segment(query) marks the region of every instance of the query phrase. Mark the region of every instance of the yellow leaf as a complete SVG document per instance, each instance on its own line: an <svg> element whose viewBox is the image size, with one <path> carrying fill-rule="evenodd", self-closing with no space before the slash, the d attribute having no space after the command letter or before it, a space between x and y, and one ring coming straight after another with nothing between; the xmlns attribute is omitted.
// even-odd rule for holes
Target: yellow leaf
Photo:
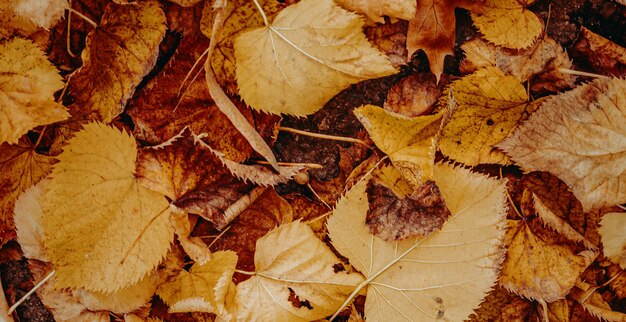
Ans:
<svg viewBox="0 0 626 322"><path fill-rule="evenodd" d="M564 298L568 294L580 275L594 260L597 254L592 251L585 250L577 254L567 246L561 245L556 241L549 239L550 235L544 236L537 236L523 220L509 220L506 241L508 248L507 256L502 266L500 277L500 285L515 293L531 299L549 302Z"/></svg>
<svg viewBox="0 0 626 322"><path fill-rule="evenodd" d="M162 194L149 190L138 184L134 174L137 152L134 138L125 133L99 123L89 123L70 140L58 158L60 162L55 165L42 203L44 211L42 223L45 232L45 244L57 272L57 282L60 287L82 287L88 290L109 293L137 282L155 267L166 254L173 236L173 231L169 222L168 202Z"/></svg>
<svg viewBox="0 0 626 322"><path fill-rule="evenodd" d="M70 83L70 91L75 100L74 105L76 109L98 120L108 123L124 109L128 100L133 94L136 87L144 77L155 65L159 50L159 45L165 34L166 28L166 18L157 1L145 1L123 5L111 3L107 6L100 22L99 27L90 32L86 40L86 46L81 56L84 65L74 74Z"/></svg>
<svg viewBox="0 0 626 322"><path fill-rule="evenodd" d="M484 8L484 14L478 14L472 13L472 17L474 24L487 40L495 44L514 49L521 49L531 46L543 30L543 26L538 16L527 8L534 0L485 0Z"/></svg>
<svg viewBox="0 0 626 322"><path fill-rule="evenodd" d="M466 319L480 303L496 281L500 263L503 257L502 251L506 210L504 185L498 181L462 168L457 168L444 164L437 164L434 170L434 178L452 215L442 227L428 236L393 242L384 241L370 233L365 223L368 204L365 182L359 183L338 202L337 207L328 221L329 234L336 249L350 260L351 264L367 278L359 287L367 286L367 297L365 305L365 314L368 321L404 320L409 321L432 321L441 320L460 321Z"/></svg>
<svg viewBox="0 0 626 322"><path fill-rule="evenodd" d="M600 79L581 86L569 92L550 97L544 100L539 109L510 137L498 145L525 171L547 171L557 176L570 187L575 195L581 202L585 211L607 205L626 203L626 129L623 125L626 121L626 79Z"/></svg>
<svg viewBox="0 0 626 322"><path fill-rule="evenodd" d="M173 205L170 205L171 216L170 217L170 221L181 246L191 259L195 262L202 265L206 264L211 258L211 253L207 245L203 242L201 238L191 236L192 229L187 212Z"/></svg>
<svg viewBox="0 0 626 322"><path fill-rule="evenodd" d="M626 213L607 213L602 218L599 229L598 229L602 239L603 249L604 254L613 262L619 264L622 269L626 269L626 234L624 230L626 226Z"/></svg>
<svg viewBox="0 0 626 322"><path fill-rule="evenodd" d="M192 312L209 312L214 313L224 320L230 320L234 312L230 312L225 305L237 261L237 253L230 251L221 251L213 253L212 259L205 264L194 264L188 271L182 270L174 277L167 282L158 287L157 294L169 305L171 313Z"/></svg>
<svg viewBox="0 0 626 322"><path fill-rule="evenodd" d="M368 79L390 75L396 72L386 57L370 45L361 30L363 21L356 15L336 6L332 0L304 0L281 11L271 25L241 33L235 40L236 72L239 92L244 100L255 109L276 114L282 113L301 116L311 114L322 108L327 101L349 85Z"/></svg>
<svg viewBox="0 0 626 322"><path fill-rule="evenodd" d="M41 201L47 180L43 180L25 191L15 202L14 218L17 235L17 240L26 258L49 262L49 260L44 244L44 232L40 222L43 215L43 211L41 207Z"/></svg>
<svg viewBox="0 0 626 322"><path fill-rule="evenodd" d="M18 139L34 127L53 123L67 119L69 115L64 107L54 101L54 93L63 88L63 81L58 71L47 59L44 53L31 41L19 38L14 38L0 45L0 111L0 142L17 143Z"/></svg>
<svg viewBox="0 0 626 322"><path fill-rule="evenodd" d="M373 105L368 105L357 108L354 113L363 125L378 148L385 153L399 170L413 166L417 168L417 182L431 178L434 161L434 137L440 127L441 113L432 115L409 118L399 114L393 113Z"/></svg>
<svg viewBox="0 0 626 322"><path fill-rule="evenodd" d="M489 68L480 70L453 83L451 89L456 105L449 120L442 130L438 143L439 148L443 154L467 165L472 166L483 163L510 164L510 159L502 152L494 147L510 134L534 110L536 105L528 102L524 86L514 76L507 76L497 68Z"/></svg>
<svg viewBox="0 0 626 322"><path fill-rule="evenodd" d="M335 2L344 8L364 15L374 22L381 23L385 23L384 16L406 20L411 20L415 13L416 7L416 2L411 0L336 0Z"/></svg>
<svg viewBox="0 0 626 322"><path fill-rule="evenodd" d="M255 260L256 273L253 277L238 285L237 290L237 321L310 321L324 318L339 308L343 300L363 278L360 274L335 270L335 265L342 263L325 244L316 237L311 229L303 222L297 221L276 228L257 241ZM301 302L307 303L297 308L289 300L292 291Z"/></svg>

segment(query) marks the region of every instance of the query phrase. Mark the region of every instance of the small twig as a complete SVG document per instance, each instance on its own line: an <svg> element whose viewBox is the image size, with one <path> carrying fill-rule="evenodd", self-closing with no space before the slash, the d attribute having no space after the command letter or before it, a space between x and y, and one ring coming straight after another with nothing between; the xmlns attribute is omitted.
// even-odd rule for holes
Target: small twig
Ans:
<svg viewBox="0 0 626 322"><path fill-rule="evenodd" d="M38 289L44 284L55 274L55 270L52 270L47 276L38 283L28 292L20 299L13 305L9 308L8 313L10 316L14 310L25 301Z"/></svg>
<svg viewBox="0 0 626 322"><path fill-rule="evenodd" d="M261 6L257 0L253 0L254 3L261 15L263 19L264 23L264 25L269 27L269 22L267 17L264 11Z"/></svg>
<svg viewBox="0 0 626 322"><path fill-rule="evenodd" d="M617 205L618 207L624 210L626 210L626 207L621 205Z"/></svg>
<svg viewBox="0 0 626 322"><path fill-rule="evenodd" d="M33 147L33 150L37 148L37 147L41 142L46 130L48 125L44 125L41 131L40 132L39 136Z"/></svg>
<svg viewBox="0 0 626 322"><path fill-rule="evenodd" d="M526 219L526 218L517 208L508 190L509 189L505 189L505 193L509 202L514 210L521 219ZM503 179L502 167L500 167L499 171L500 179Z"/></svg>
<svg viewBox="0 0 626 322"><path fill-rule="evenodd" d="M203 60L204 56L206 56L209 52L210 48L207 48L194 63L194 64L186 75L181 84L178 90L177 95L179 98L181 95L182 89L184 85L193 71Z"/></svg>
<svg viewBox="0 0 626 322"><path fill-rule="evenodd" d="M69 55L73 58L79 57L77 56L79 55L72 52L70 44L71 44L70 38L71 28L71 16L72 12L68 10L67 24L66 41L66 49ZM68 5L69 8L73 7L72 6L72 0L69 0Z"/></svg>
<svg viewBox="0 0 626 322"><path fill-rule="evenodd" d="M293 133L317 138L324 139L339 141L354 143L361 145L367 148L372 149L372 147L362 140L353 138L322 134L309 132L292 128L286 127L278 127L278 130L281 131Z"/></svg>
<svg viewBox="0 0 626 322"><path fill-rule="evenodd" d="M95 28L98 28L99 26L96 22L79 12L70 7L69 6L67 10L71 12L69 13L73 13L80 17L84 20L90 24Z"/></svg>
<svg viewBox="0 0 626 322"><path fill-rule="evenodd" d="M250 275L251 276L256 275L256 272L252 272L236 269L235 268L235 272L246 275Z"/></svg>
<svg viewBox="0 0 626 322"><path fill-rule="evenodd" d="M209 249L213 246L215 242L221 238L232 226L233 225L228 225L227 227L218 234L208 246Z"/></svg>
<svg viewBox="0 0 626 322"><path fill-rule="evenodd" d="M543 308L544 322L549 322L548 311L547 303L546 303L544 299L543 301L542 298L539 302Z"/></svg>
<svg viewBox="0 0 626 322"><path fill-rule="evenodd" d="M332 214L332 211L330 211L323 214L308 220L305 223L308 225L325 218Z"/></svg>
<svg viewBox="0 0 626 322"><path fill-rule="evenodd" d="M604 75L600 75L598 74L585 72L573 70L565 68L558 68L557 70L562 73L567 74L596 78L611 78L609 77Z"/></svg>
<svg viewBox="0 0 626 322"><path fill-rule="evenodd" d="M317 193L312 187L309 182L306 185L309 189L314 195L317 198L329 209L331 209L333 208L329 206Z"/></svg>
<svg viewBox="0 0 626 322"><path fill-rule="evenodd" d="M306 167L310 169L323 169L324 167L323 165L315 163L299 163L281 162L276 163L280 166L301 166ZM271 164L267 161L263 160L257 160L253 162L260 165L269 165Z"/></svg>

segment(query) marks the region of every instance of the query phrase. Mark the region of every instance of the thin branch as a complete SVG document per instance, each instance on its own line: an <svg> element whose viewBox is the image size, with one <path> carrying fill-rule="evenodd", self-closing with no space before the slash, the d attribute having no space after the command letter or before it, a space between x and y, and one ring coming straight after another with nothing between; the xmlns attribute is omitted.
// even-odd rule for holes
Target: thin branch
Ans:
<svg viewBox="0 0 626 322"><path fill-rule="evenodd" d="M55 274L55 270L52 270L47 276L38 283L27 293L19 300L12 306L8 309L8 314L11 315L14 310L25 301L38 289L50 279Z"/></svg>
<svg viewBox="0 0 626 322"><path fill-rule="evenodd" d="M232 226L233 225L228 225L225 229L220 232L220 234L218 234L208 246L209 250L213 245L213 244L223 236Z"/></svg>
<svg viewBox="0 0 626 322"><path fill-rule="evenodd" d="M98 28L99 26L96 22L79 12L70 7L66 10L70 11L70 13L73 13L80 17L87 22L93 26L94 28Z"/></svg>
<svg viewBox="0 0 626 322"><path fill-rule="evenodd" d="M73 58L79 57L77 56L79 55L72 52L70 44L71 44L70 40L71 24L71 16L72 12L68 10L67 24L66 39L66 49L69 55ZM69 0L68 5L69 8L73 7L72 6L72 0Z"/></svg>
<svg viewBox="0 0 626 322"><path fill-rule="evenodd" d="M305 131L287 127L281 127L283 126L277 128L281 131L293 133L306 136L324 139L354 143L361 145L367 148L372 149L372 147L362 140L353 138L330 135L315 133Z"/></svg>
<svg viewBox="0 0 626 322"><path fill-rule="evenodd" d="M253 276L256 275L256 272L245 271L237 269L235 269L235 272L242 274L247 275Z"/></svg>
<svg viewBox="0 0 626 322"><path fill-rule="evenodd" d="M585 72L573 70L565 68L558 68L557 70L562 73L567 74L596 78L611 78L609 77L604 75L600 75L598 74Z"/></svg>

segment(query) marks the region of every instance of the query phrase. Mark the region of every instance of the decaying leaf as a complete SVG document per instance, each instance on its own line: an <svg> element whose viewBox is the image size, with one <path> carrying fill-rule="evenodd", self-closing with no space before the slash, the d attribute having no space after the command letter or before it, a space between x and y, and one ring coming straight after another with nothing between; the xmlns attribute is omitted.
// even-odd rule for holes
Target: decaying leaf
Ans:
<svg viewBox="0 0 626 322"><path fill-rule="evenodd" d="M591 64L598 73L611 76L618 77L622 76L626 74L626 48L622 47L608 39L597 34L584 27L581 27L579 39L573 47L574 55L583 59Z"/></svg>
<svg viewBox="0 0 626 322"><path fill-rule="evenodd" d="M173 205L170 205L170 209L171 213L170 217L170 221L174 229L174 231L182 247L187 255L195 262L201 265L206 264L211 258L211 253L207 245L199 238L190 236L192 229L187 212Z"/></svg>
<svg viewBox="0 0 626 322"><path fill-rule="evenodd" d="M134 175L137 152L134 137L99 123L89 123L68 142L53 169L42 203L44 214L42 223L45 233L45 244L52 263L55 267L58 287L82 287L88 290L110 293L137 282L149 272L163 259L173 238L173 231L169 223L169 205L163 194L149 190L140 185Z"/></svg>
<svg viewBox="0 0 626 322"><path fill-rule="evenodd" d="M442 113L412 118L390 112L373 105L366 105L354 110L355 115L363 125L378 148L388 155L393 164L400 169L407 168L413 168L416 173L416 182L410 182L416 185L432 177L432 169L434 162L434 147L433 138L439 129Z"/></svg>
<svg viewBox="0 0 626 322"><path fill-rule="evenodd" d="M129 98L133 95L135 89L144 77L155 65L158 54L159 45L165 34L166 28L165 16L158 2L150 0L123 5L111 3L106 8L99 26L89 34L86 40L86 46L81 56L84 65L74 74L70 83L70 92L74 99L73 109L96 119L107 123L123 111Z"/></svg>
<svg viewBox="0 0 626 322"><path fill-rule="evenodd" d="M471 315L470 322L495 322L524 321L529 321L532 310L532 304L530 301L510 292L503 288L498 286L490 292L477 310Z"/></svg>
<svg viewBox="0 0 626 322"><path fill-rule="evenodd" d="M596 290L596 288L589 284L584 282L577 283L577 287L573 289L570 295L585 309L585 311L590 313L592 317L598 318L601 321L617 321L622 322L626 321L626 314L618 311L613 311L609 305Z"/></svg>
<svg viewBox="0 0 626 322"><path fill-rule="evenodd" d="M0 4L0 39L12 38L16 36L26 37L27 38L41 32L40 27L29 19L15 14L15 3L12 1L2 1Z"/></svg>
<svg viewBox="0 0 626 322"><path fill-rule="evenodd" d="M387 59L369 44L361 30L363 22L358 16L336 6L332 0L304 0L282 10L270 25L241 33L235 40L236 73L239 92L245 101L255 109L277 114L283 113L301 116L310 114L322 108L329 99L351 84L368 79L390 75L396 72Z"/></svg>
<svg viewBox="0 0 626 322"><path fill-rule="evenodd" d="M48 262L49 260L44 244L44 232L40 222L43 215L43 211L41 207L41 202L46 181L44 180L24 191L15 203L14 218L17 235L17 240L26 258L31 259Z"/></svg>
<svg viewBox="0 0 626 322"><path fill-rule="evenodd" d="M396 18L405 20L409 20L415 15L416 5L415 1L407 0L336 0L337 3L344 8L364 15L372 21L378 23L385 23L383 16L387 16L391 18Z"/></svg>
<svg viewBox="0 0 626 322"><path fill-rule="evenodd" d="M626 269L626 233L623 231L626 226L626 213L608 213L604 215L600 224L599 232L602 238L603 252L612 262L619 264L622 269Z"/></svg>
<svg viewBox="0 0 626 322"><path fill-rule="evenodd" d="M438 82L443 71L445 56L453 54L455 39L455 32L456 18L454 12L455 7L462 8L478 12L482 11L483 2L476 0L418 0L415 15L410 21L407 36L408 59L419 49L423 49L428 58L431 72L436 76Z"/></svg>
<svg viewBox="0 0 626 322"><path fill-rule="evenodd" d="M50 63L44 53L33 43L29 40L19 38L15 38L0 44L0 96L0 143L7 142L13 144L18 142L19 138L33 128L41 125L45 125L64 120L70 116L62 105L55 102L53 96L55 92L63 88L62 78L55 66Z"/></svg>
<svg viewBox="0 0 626 322"><path fill-rule="evenodd" d="M580 86L569 92L549 97L544 101L539 109L510 137L497 146L502 149L525 171L543 170L552 173L569 185L575 195L581 202L585 211L601 206L618 204L626 202L626 129L621 125L626 124L626 79L599 79L590 83Z"/></svg>
<svg viewBox="0 0 626 322"><path fill-rule="evenodd" d="M437 84L436 78L430 73L419 73L410 75L392 86L388 93L384 104L384 108L390 111L410 117L428 114L433 108L438 99L441 94L441 90Z"/></svg>
<svg viewBox="0 0 626 322"><path fill-rule="evenodd" d="M504 226L506 210L504 185L498 181L462 168L457 168L444 164L438 164L435 168L433 179L437 184L452 215L440 230L427 236L392 242L383 241L371 234L365 224L368 202L365 183L359 183L338 202L337 207L328 221L329 234L336 249L343 255L347 257L355 268L365 275L366 279L359 287L367 286L367 297L365 305L365 314L368 321L385 321L389 319L431 321L443 319L458 321L466 319L480 303L496 281L500 263L503 257Z"/></svg>
<svg viewBox="0 0 626 322"><path fill-rule="evenodd" d="M371 233L384 240L390 241L406 239L410 237L425 237L440 228L450 215L450 212L446 206L438 187L433 181L426 181L411 195L401 198L394 193L392 189L388 188L384 185L375 183L369 185L367 191L370 207L366 219L366 223Z"/></svg>
<svg viewBox="0 0 626 322"><path fill-rule="evenodd" d="M367 39L377 48L388 57L392 65L397 68L406 64L408 52L406 46L406 37L408 25L408 21L400 20L394 23L376 24L372 26L366 26L364 29Z"/></svg>
<svg viewBox="0 0 626 322"><path fill-rule="evenodd" d="M513 132L529 115L536 108L536 104L528 102L525 88L515 77L506 75L497 68L486 68L478 71L455 82L451 86L452 94L457 105L448 122L442 130L438 143L439 148L443 154L467 165L473 166L483 163L510 164L508 156L494 146L499 143Z"/></svg>
<svg viewBox="0 0 626 322"><path fill-rule="evenodd" d="M544 230L542 235L537 235L524 220L509 220L506 238L506 243L508 247L507 257L502 266L500 277L500 285L515 293L531 299L549 302L565 298L582 272L595 260L597 253L587 250L577 253L569 247L560 244L554 240L554 232Z"/></svg>
<svg viewBox="0 0 626 322"><path fill-rule="evenodd" d="M335 270L335 265L342 263L325 244L317 238L309 227L298 221L278 227L258 240L255 255L255 275L237 286L237 321L310 321L324 318L339 308L343 300L363 279L361 274ZM296 308L289 300L292 291L302 305Z"/></svg>
<svg viewBox="0 0 626 322"><path fill-rule="evenodd" d="M51 27L62 18L68 5L67 0L15 0L15 12L19 15L28 18L40 26L47 29Z"/></svg>
<svg viewBox="0 0 626 322"><path fill-rule="evenodd" d="M526 8L536 0L485 0L484 7L484 12L481 14L472 14L473 23L489 42L512 49L522 49L531 46L543 31L543 25L538 16Z"/></svg>
<svg viewBox="0 0 626 322"><path fill-rule="evenodd" d="M15 237L13 221L13 211L16 200L20 195L24 191L41 180L51 169L54 162L54 158L39 154L35 150L26 140L22 140L15 145L10 145L5 143L0 145L0 220L3 224L0 227L0 245L4 244Z"/></svg>
<svg viewBox="0 0 626 322"><path fill-rule="evenodd" d="M188 271L182 270L174 277L167 282L158 287L157 294L169 305L171 313L188 312L211 312L216 314L221 318L225 320L230 320L234 312L230 312L224 305L232 283L231 279L234 272L237 261L237 256L235 252L229 251L214 252L211 260L204 264L194 264Z"/></svg>

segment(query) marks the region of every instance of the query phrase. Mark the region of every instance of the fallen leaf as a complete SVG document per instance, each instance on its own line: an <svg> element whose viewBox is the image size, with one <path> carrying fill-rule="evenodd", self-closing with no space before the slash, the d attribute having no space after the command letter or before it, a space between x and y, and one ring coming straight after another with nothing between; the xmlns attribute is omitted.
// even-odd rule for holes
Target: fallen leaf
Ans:
<svg viewBox="0 0 626 322"><path fill-rule="evenodd" d="M487 296L480 306L470 317L469 322L494 322L523 321L529 321L532 310L532 303L528 300L508 291L501 287L495 287Z"/></svg>
<svg viewBox="0 0 626 322"><path fill-rule="evenodd" d="M511 136L497 146L502 149L525 171L547 171L555 175L569 185L575 195L581 202L585 211L606 205L612 205L626 202L626 161L626 132L620 124L626 124L626 105L622 103L626 95L626 79L599 79L587 84L580 86L569 92L549 97L543 101L540 108Z"/></svg>
<svg viewBox="0 0 626 322"><path fill-rule="evenodd" d="M44 214L42 223L45 233L45 244L56 271L58 287L82 287L91 291L110 293L137 282L153 269L165 256L173 237L173 231L169 223L168 202L162 194L147 189L140 185L134 175L137 155L135 139L128 134L100 123L89 123L71 139L58 157L59 161L53 168L42 203Z"/></svg>
<svg viewBox="0 0 626 322"><path fill-rule="evenodd" d="M19 15L28 18L43 28L47 29L55 25L65 14L65 10L69 7L67 0L17 0L15 4L15 12Z"/></svg>
<svg viewBox="0 0 626 322"><path fill-rule="evenodd" d="M612 262L619 264L622 269L626 269L626 235L624 232L624 227L626 227L626 213L606 213L603 217L600 223L599 232L602 238L603 252Z"/></svg>
<svg viewBox="0 0 626 322"><path fill-rule="evenodd" d="M44 231L41 225L41 219L43 215L43 211L41 207L41 202L43 195L43 191L47 182L44 180L27 189L15 202L14 218L17 235L17 240L25 257L29 259L35 259L41 261L49 262L48 256L44 244Z"/></svg>
<svg viewBox="0 0 626 322"><path fill-rule="evenodd" d="M616 293L617 298L622 299L626 298L626 275L621 267L617 265L610 265L607 270L607 275L612 276L610 284L611 289Z"/></svg>
<svg viewBox="0 0 626 322"><path fill-rule="evenodd" d="M354 110L355 115L363 125L378 148L383 152L388 155L393 164L401 170L405 168L416 168L416 187L420 183L431 178L434 161L434 143L433 138L439 129L442 113L411 118L390 112L373 105L365 105Z"/></svg>
<svg viewBox="0 0 626 322"><path fill-rule="evenodd" d="M581 26L580 35L577 41L573 46L573 55L590 63L598 73L609 76L620 77L626 74L626 48L622 47L608 39L597 34L584 27Z"/></svg>
<svg viewBox="0 0 626 322"><path fill-rule="evenodd" d="M349 85L368 79L390 75L397 72L384 56L370 45L361 30L363 22L354 14L337 7L332 0L304 0L282 10L270 25L241 33L235 40L235 54L237 65L237 81L242 98L255 109L276 114L288 114L300 116L311 114L322 108L327 101Z"/></svg>
<svg viewBox="0 0 626 322"><path fill-rule="evenodd" d="M407 41L406 46L408 50L408 60L418 49L423 49L429 61L430 71L435 75L438 83L443 71L445 56L454 54L455 34L456 18L454 12L455 8L462 8L473 11L482 11L483 1L469 0L418 0L415 15L410 21L407 34Z"/></svg>
<svg viewBox="0 0 626 322"><path fill-rule="evenodd" d="M366 279L358 288L367 286L367 297L365 305L365 315L368 321L382 321L390 318L406 320L434 320L445 319L457 321L466 319L480 303L495 283L503 255L504 222L506 214L505 187L498 181L462 168L457 168L444 164L439 164L435 166L434 178L452 215L441 229L428 236L393 242L384 241L371 234L365 224L368 202L364 182L358 184L339 201L327 224L332 243L339 253L347 257L355 268L365 275Z"/></svg>
<svg viewBox="0 0 626 322"><path fill-rule="evenodd" d="M388 91L384 106L385 109L395 113L401 114L408 117L415 117L421 115L428 115L433 109L442 92L438 85L435 77L429 73L420 73L418 74L412 74L397 83Z"/></svg>
<svg viewBox="0 0 626 322"><path fill-rule="evenodd" d="M187 255L195 262L201 265L206 264L211 258L211 253L207 245L199 238L190 236L192 228L187 212L172 205L170 205L170 221L174 229L174 231L182 247Z"/></svg>
<svg viewBox="0 0 626 322"><path fill-rule="evenodd" d="M74 73L69 87L74 101L72 109L101 121L107 123L124 110L127 102L141 81L155 65L158 54L158 47L165 34L166 28L165 16L158 2L154 1L146 1L123 5L112 3L107 6L98 27L87 35L85 48L82 53L83 66Z"/></svg>
<svg viewBox="0 0 626 322"><path fill-rule="evenodd" d="M601 321L618 321L622 322L626 321L626 314L618 311L614 311L602 297L591 285L583 282L577 284L578 287L573 289L570 295L588 312L594 317L599 319Z"/></svg>
<svg viewBox="0 0 626 322"><path fill-rule="evenodd" d="M408 21L400 20L393 23L378 24L364 27L364 32L368 40L379 50L386 55L393 66L397 68L406 64L408 52L406 46L406 41L408 25Z"/></svg>
<svg viewBox="0 0 626 322"><path fill-rule="evenodd" d="M398 1L394 0L338 0L335 2L345 9L359 13L365 16L374 22L383 24L385 21L383 16L405 20L409 20L415 15L416 5L415 1L409 0L402 0Z"/></svg>
<svg viewBox="0 0 626 322"><path fill-rule="evenodd" d="M237 253L230 251L221 251L213 253L211 260L204 264L194 264L188 271L182 270L174 277L165 283L159 286L156 294L168 304L171 313L192 312L209 312L214 313L220 318L226 320L231 320L233 312L231 312L226 308L225 303L231 282L237 260Z"/></svg>
<svg viewBox="0 0 626 322"><path fill-rule="evenodd" d="M457 106L452 113L448 122L443 128L439 136L438 146L442 153L457 161L473 166L483 163L510 164L509 157L495 147L499 143L513 132L530 114L536 108L536 104L528 101L525 88L515 77L506 75L497 68L486 68L453 82L450 89Z"/></svg>
<svg viewBox="0 0 626 322"><path fill-rule="evenodd" d="M13 212L16 200L20 194L46 176L51 169L54 162L54 158L37 153L34 147L26 140L20 140L17 145L0 144L0 223L0 246L4 244L15 237L13 218Z"/></svg>
<svg viewBox="0 0 626 322"><path fill-rule="evenodd" d="M527 8L531 4L536 0L485 0L484 5L484 11L482 14L472 13L472 18L474 24L483 35L485 39L494 44L513 49L522 49L531 46L543 31L543 25L538 16Z"/></svg>
<svg viewBox="0 0 626 322"><path fill-rule="evenodd" d="M380 238L387 241L392 241L406 239L412 237L423 237L429 235L441 227L451 214L446 206L438 187L433 181L427 181L421 185L411 195L401 198L383 184L374 183L369 185L367 191L370 207L366 219L366 223L371 233Z"/></svg>
<svg viewBox="0 0 626 322"><path fill-rule="evenodd" d="M35 127L49 124L67 119L69 115L64 107L54 101L54 93L63 88L62 78L55 66L50 63L44 53L35 44L28 40L20 38L14 38L0 45L0 92L2 96L0 100L0 143L7 142L11 144L17 143L20 137Z"/></svg>
<svg viewBox="0 0 626 322"><path fill-rule="evenodd" d="M338 309L344 298L363 280L360 274L335 270L335 265L342 263L325 244L317 238L309 227L299 221L277 227L257 241L255 257L255 275L237 286L237 321L308 321L321 319ZM289 300L290 292L295 293L300 302L306 304L296 308Z"/></svg>
<svg viewBox="0 0 626 322"><path fill-rule="evenodd" d="M597 254L589 250L584 250L578 253L565 245L560 244L556 238L555 233L548 230L541 231L542 235L537 235L538 230L532 230L524 220L509 220L507 229L506 242L508 249L506 260L503 262L500 275L500 285L504 287L510 291L530 299L550 302L564 298L568 294L578 278L587 267L594 261Z"/></svg>
<svg viewBox="0 0 626 322"><path fill-rule="evenodd" d="M0 39L12 38L16 36L19 36L27 38L36 34L40 31L40 27L29 19L15 14L15 5L14 1L2 1L0 4Z"/></svg>

